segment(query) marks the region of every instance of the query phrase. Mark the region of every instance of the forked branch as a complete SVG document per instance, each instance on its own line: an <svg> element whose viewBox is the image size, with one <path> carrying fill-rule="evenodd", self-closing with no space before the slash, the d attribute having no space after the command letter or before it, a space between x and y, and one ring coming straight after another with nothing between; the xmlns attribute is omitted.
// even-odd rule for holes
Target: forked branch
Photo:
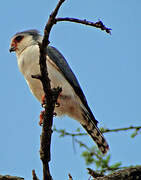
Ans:
<svg viewBox="0 0 141 180"><path fill-rule="evenodd" d="M43 118L43 125L41 137L40 156L41 159L43 164L43 180L52 180L51 173L50 175L49 163L51 158L50 155L51 137L52 133L53 115L55 104L60 93L62 89L58 87L58 88L52 90L51 88L50 81L48 74L46 61L47 53L47 47L49 43L49 36L53 25L60 21L69 21L77 23L85 24L86 25L93 26L102 30L105 30L109 34L111 29L105 27L103 23L99 21L95 23L89 22L85 20L80 20L72 18L56 18L56 17L61 6L65 0L59 0L59 1L56 7L50 16L44 30L44 34L43 39L41 44L39 44L40 55L39 59L40 69L41 75L33 75L32 78L35 78L41 80L43 87L43 88L45 95L46 103L45 110Z"/></svg>
<svg viewBox="0 0 141 180"><path fill-rule="evenodd" d="M49 164L51 157L50 153L51 141L52 129L53 119L53 115L55 104L59 95L61 91L61 88L51 89L50 80L48 76L47 66L46 61L47 52L46 50L49 43L49 35L53 25L54 25L55 18L57 14L60 7L64 1L65 0L60 0L57 5L55 9L50 16L48 21L45 27L44 32L43 40L41 44L39 44L40 54L39 64L40 64L41 77L39 78L38 76L38 79L40 79L42 83L46 101L45 111L43 119L43 125L41 137L40 156L43 166L43 180L52 180L51 174L50 173Z"/></svg>

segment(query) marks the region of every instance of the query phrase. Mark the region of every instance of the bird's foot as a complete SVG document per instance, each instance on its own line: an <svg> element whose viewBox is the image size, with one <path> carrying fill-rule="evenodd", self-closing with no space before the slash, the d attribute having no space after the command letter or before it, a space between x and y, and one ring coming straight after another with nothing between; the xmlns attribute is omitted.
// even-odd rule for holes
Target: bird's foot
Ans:
<svg viewBox="0 0 141 180"><path fill-rule="evenodd" d="M45 95L42 95L41 100L41 104L44 109L46 105L46 102ZM60 107L60 102L57 98L57 101L55 105L55 107Z"/></svg>
<svg viewBox="0 0 141 180"><path fill-rule="evenodd" d="M39 125L41 126L43 123L43 119L45 111L41 111L40 114L39 118L40 117Z"/></svg>
<svg viewBox="0 0 141 180"><path fill-rule="evenodd" d="M42 95L41 99L41 103L42 107L44 107L45 109L46 103L45 95Z"/></svg>
<svg viewBox="0 0 141 180"><path fill-rule="evenodd" d="M41 111L39 118L40 117L39 125L41 126L43 123L44 116L45 112L45 110ZM42 95L41 100L41 104L44 109L46 106L46 100L45 95ZM55 105L55 107L59 107L60 105L60 103L58 99ZM58 115L57 114L56 112L53 112L53 115L54 117Z"/></svg>
<svg viewBox="0 0 141 180"><path fill-rule="evenodd" d="M55 107L60 107L60 103L58 99L55 105Z"/></svg>
<svg viewBox="0 0 141 180"><path fill-rule="evenodd" d="M42 126L45 112L45 110L44 110L40 112L40 118L39 125ZM54 117L58 115L57 114L56 112L53 112L53 115Z"/></svg>

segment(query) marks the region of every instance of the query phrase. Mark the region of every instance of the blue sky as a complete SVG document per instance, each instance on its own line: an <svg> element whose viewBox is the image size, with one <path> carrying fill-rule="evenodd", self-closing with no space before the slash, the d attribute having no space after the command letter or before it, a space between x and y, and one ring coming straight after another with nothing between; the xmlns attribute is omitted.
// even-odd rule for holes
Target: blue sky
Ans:
<svg viewBox="0 0 141 180"><path fill-rule="evenodd" d="M140 79L141 75L141 59L140 46L141 38L140 34L141 30L141 25L140 21L141 15L140 10L141 4L141 0L120 0L116 1L110 0L106 1L100 0L99 1L93 0L82 1L66 0L59 12L59 17L74 17L93 21L102 20L104 24L113 29L111 36L97 29L91 27L70 23L61 22L53 27L50 37L51 44L60 50L67 60L77 77L85 94L89 104L99 123L99 127L114 128L127 127L131 125L140 125L141 89ZM23 77L18 70L16 56L9 53L9 45L11 36L19 31L30 29L38 29L42 33L49 15L56 4L58 0L26 1L21 1L17 0L11 1L6 0L1 2L0 11L1 30L0 55L0 70L1 74L0 79L1 84L0 103L1 114L0 139L1 144L0 153L0 174L9 174L23 177L28 180L31 179L31 172L34 168L41 180L42 174L42 166L39 155L39 151L41 127L38 126L38 117L41 110L40 105L30 92ZM70 172L75 180L83 180L88 179L85 162L80 155L81 151L77 145L74 153L71 137L59 138L57 133L53 133L52 146L52 151L51 172L55 180L67 179ZM113 163L118 161L122 162L124 166L140 164L140 156L141 146L140 142L141 134L133 139L130 138L131 132L121 132L117 133L105 134L106 138L110 145L111 161ZM75 121L67 117L53 119L57 128L64 128L68 131L74 132L80 125ZM84 138L92 147L93 142L89 136Z"/></svg>

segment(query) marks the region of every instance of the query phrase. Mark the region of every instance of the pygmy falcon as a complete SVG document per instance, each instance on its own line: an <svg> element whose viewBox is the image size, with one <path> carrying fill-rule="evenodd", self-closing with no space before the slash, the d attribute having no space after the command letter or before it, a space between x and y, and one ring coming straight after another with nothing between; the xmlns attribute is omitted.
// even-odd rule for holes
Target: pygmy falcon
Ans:
<svg viewBox="0 0 141 180"><path fill-rule="evenodd" d="M57 116L67 115L72 118L78 121L92 138L96 143L98 147L102 153L106 153L108 151L109 147L104 137L97 126L98 121L95 118L88 105L87 101L78 81L75 76L67 62L61 53L55 48L51 46L47 46L46 50L47 58L46 56L49 77L51 81L51 87L54 88L61 87L62 91L58 98L59 106L54 108ZM33 75L40 74L39 59L40 54L39 47L39 43L41 43L43 38L37 30L26 30L28 31L19 32L14 35L11 40L10 48L10 52L15 51L16 53L18 65L19 69L23 75L31 91L36 98L42 103L42 99L44 92L40 81L31 77Z"/></svg>

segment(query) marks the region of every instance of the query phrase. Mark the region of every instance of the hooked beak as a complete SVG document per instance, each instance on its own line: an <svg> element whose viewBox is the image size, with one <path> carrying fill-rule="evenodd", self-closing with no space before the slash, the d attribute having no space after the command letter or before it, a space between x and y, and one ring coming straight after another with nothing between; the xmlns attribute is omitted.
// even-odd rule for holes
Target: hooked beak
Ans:
<svg viewBox="0 0 141 180"><path fill-rule="evenodd" d="M10 53L16 50L16 47L15 46L11 46L9 50Z"/></svg>

